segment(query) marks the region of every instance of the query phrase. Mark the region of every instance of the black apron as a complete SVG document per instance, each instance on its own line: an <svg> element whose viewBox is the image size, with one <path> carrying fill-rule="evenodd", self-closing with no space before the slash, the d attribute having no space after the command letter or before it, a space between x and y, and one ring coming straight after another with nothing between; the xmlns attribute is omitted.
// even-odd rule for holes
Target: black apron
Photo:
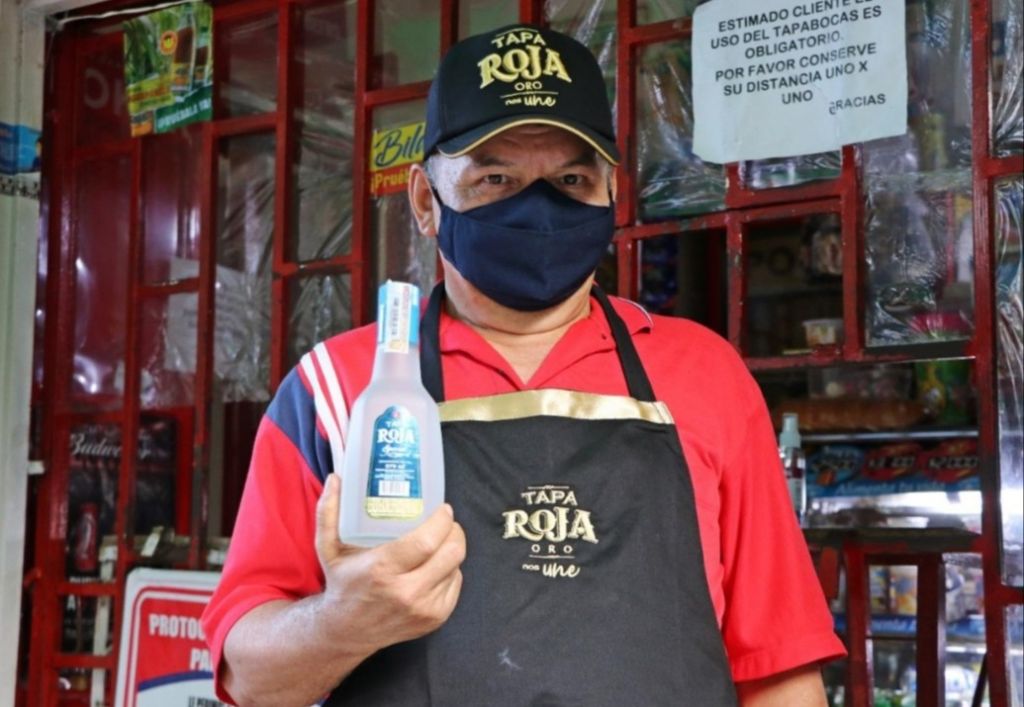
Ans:
<svg viewBox="0 0 1024 707"><path fill-rule="evenodd" d="M394 705L460 707L522 706L637 707L672 705L713 707L737 705L733 682L705 576L692 484L670 413L654 394L626 328L601 291L594 289L612 331L630 396L604 396L550 389L444 402L438 330L443 299L443 284L436 287L420 328L423 383L440 405L446 470L446 496L468 537L462 594L449 621L431 635L384 649L361 664L330 696L325 705Z"/></svg>

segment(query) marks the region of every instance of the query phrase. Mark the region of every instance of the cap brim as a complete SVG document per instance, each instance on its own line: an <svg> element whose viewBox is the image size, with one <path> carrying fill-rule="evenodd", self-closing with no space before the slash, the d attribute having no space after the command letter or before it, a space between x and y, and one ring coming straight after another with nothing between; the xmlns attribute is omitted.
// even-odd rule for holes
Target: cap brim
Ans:
<svg viewBox="0 0 1024 707"><path fill-rule="evenodd" d="M550 125L564 129L576 135L592 146L603 158L613 165L619 165L620 157L616 144L591 129L576 122L544 115L517 115L496 120L473 129L453 138L438 143L437 148L438 152L447 157L455 157L463 155L472 150L487 140L507 130L521 125L532 124Z"/></svg>

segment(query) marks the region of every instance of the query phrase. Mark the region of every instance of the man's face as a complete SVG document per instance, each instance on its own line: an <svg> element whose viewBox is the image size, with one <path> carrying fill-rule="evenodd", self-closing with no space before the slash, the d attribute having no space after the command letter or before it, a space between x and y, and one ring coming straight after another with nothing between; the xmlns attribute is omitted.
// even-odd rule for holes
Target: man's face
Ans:
<svg viewBox="0 0 1024 707"><path fill-rule="evenodd" d="M492 138L465 155L456 158L434 157L431 164L435 186L446 204L454 210L462 212L510 197L539 179L545 179L565 194L581 202L599 206L608 205L613 171L610 165L586 142L567 130L548 125L523 125L508 130ZM439 221L439 209L435 207L435 229Z"/></svg>

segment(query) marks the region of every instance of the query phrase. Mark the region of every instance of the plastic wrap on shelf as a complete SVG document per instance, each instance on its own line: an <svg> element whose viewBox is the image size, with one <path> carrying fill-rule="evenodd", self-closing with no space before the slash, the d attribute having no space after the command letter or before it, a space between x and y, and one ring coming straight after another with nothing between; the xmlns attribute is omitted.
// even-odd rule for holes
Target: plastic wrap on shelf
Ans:
<svg viewBox="0 0 1024 707"><path fill-rule="evenodd" d="M169 133L148 136L142 141L141 216L141 230L143 245L142 280L147 283L162 283L171 279L170 264L173 258L199 259L200 249L200 192L198 175L201 163L203 124L188 125Z"/></svg>
<svg viewBox="0 0 1024 707"><path fill-rule="evenodd" d="M273 135L254 135L232 138L222 144L220 165L217 234L217 262L215 292L214 362L221 398L224 402L269 400L270 339L272 255L275 189L274 170L275 144Z"/></svg>
<svg viewBox="0 0 1024 707"><path fill-rule="evenodd" d="M460 0L459 5L459 39L464 38L517 22L519 14L517 3L511 3L506 0Z"/></svg>
<svg viewBox="0 0 1024 707"><path fill-rule="evenodd" d="M905 135L863 143L864 187L866 202L865 249L867 273L866 341L871 346L967 339L973 331L973 275L970 41L969 4L963 0L916 1L908 3L906 17L909 91L908 106L909 131Z"/></svg>
<svg viewBox="0 0 1024 707"><path fill-rule="evenodd" d="M353 130L355 102L355 18L356 4L354 0L334 0L327 4L296 6L293 69L301 80L294 113L297 137L295 141L291 180L293 211L290 215L289 258L300 261L318 260L347 254L351 251Z"/></svg>
<svg viewBox="0 0 1024 707"><path fill-rule="evenodd" d="M615 95L617 36L616 13L618 0L546 0L544 7L545 20L552 29L568 34L587 46L597 58L607 85L608 95L614 115L616 108Z"/></svg>
<svg viewBox="0 0 1024 707"><path fill-rule="evenodd" d="M313 276L291 281L288 299L289 305L288 366L295 365L301 356L319 342L352 327L351 294L351 276L345 274L320 277Z"/></svg>
<svg viewBox="0 0 1024 707"><path fill-rule="evenodd" d="M726 185L725 172L722 166L704 162L692 152L694 117L691 89L691 54L689 41L674 41L650 45L642 49L639 58L636 82L638 215L641 221L659 221L687 215L723 210Z"/></svg>
<svg viewBox="0 0 1024 707"><path fill-rule="evenodd" d="M1008 584L1020 586L1024 583L1024 466L1024 303L1022 299L1022 241L1024 237L1024 179L1017 177L996 183L994 200L995 216L996 306L996 343L998 422L1003 524L1003 577Z"/></svg>
<svg viewBox="0 0 1024 707"><path fill-rule="evenodd" d="M740 176L744 187L751 189L761 189L789 187L815 181L836 179L840 175L842 167L842 158L840 150L793 157L742 162Z"/></svg>
<svg viewBox="0 0 1024 707"><path fill-rule="evenodd" d="M709 0L637 0L636 15L636 21L638 25L654 23L691 17L696 7Z"/></svg>
<svg viewBox="0 0 1024 707"><path fill-rule="evenodd" d="M272 112L276 109L278 89L277 83L278 39L278 13L274 12L256 17L249 16L217 23L215 31L217 46L215 73L216 109L218 117L251 115Z"/></svg>
<svg viewBox="0 0 1024 707"><path fill-rule="evenodd" d="M872 179L866 186L867 204L865 258L868 274L866 338L868 345L878 346L967 339L972 334L974 326L973 295L973 233L971 175L969 171L961 170L940 175L911 175L902 183L888 179Z"/></svg>
<svg viewBox="0 0 1024 707"><path fill-rule="evenodd" d="M992 0L991 101L991 137L993 154L1000 157L1024 153L1024 10L1019 0Z"/></svg>
<svg viewBox="0 0 1024 707"><path fill-rule="evenodd" d="M292 256L299 261L321 260L347 254L351 251L352 235L352 149L351 136L338 136L304 130L300 132L294 161L294 211L292 215Z"/></svg>
<svg viewBox="0 0 1024 707"><path fill-rule="evenodd" d="M410 3L406 0L378 0L373 5L373 25L375 32L372 45L375 49L371 75L371 85L375 88L382 88L429 80L437 66L440 53L440 3Z"/></svg>

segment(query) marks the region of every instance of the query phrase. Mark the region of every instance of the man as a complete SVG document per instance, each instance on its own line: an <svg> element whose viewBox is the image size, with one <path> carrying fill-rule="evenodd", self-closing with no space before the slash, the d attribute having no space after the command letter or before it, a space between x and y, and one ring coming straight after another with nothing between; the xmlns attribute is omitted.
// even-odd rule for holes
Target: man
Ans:
<svg viewBox="0 0 1024 707"><path fill-rule="evenodd" d="M370 550L345 546L337 538L339 494L358 490L340 489L325 430L334 425L344 436L348 408L368 382L374 351L374 326L344 333L315 348L284 381L261 426L222 582L204 616L222 698L253 705L306 705L330 693L326 705L657 705L817 707L826 704L818 664L843 654L788 500L769 419L759 390L733 349L716 335L686 320L650 316L637 305L592 291L594 270L613 236L616 150L609 107L597 62L581 44L556 32L517 24L458 43L442 61L428 101L424 164L411 170L409 194L420 232L439 241L445 282L431 297L421 328L424 385L442 405L448 504L408 535ZM314 394L334 401L315 412Z"/></svg>

